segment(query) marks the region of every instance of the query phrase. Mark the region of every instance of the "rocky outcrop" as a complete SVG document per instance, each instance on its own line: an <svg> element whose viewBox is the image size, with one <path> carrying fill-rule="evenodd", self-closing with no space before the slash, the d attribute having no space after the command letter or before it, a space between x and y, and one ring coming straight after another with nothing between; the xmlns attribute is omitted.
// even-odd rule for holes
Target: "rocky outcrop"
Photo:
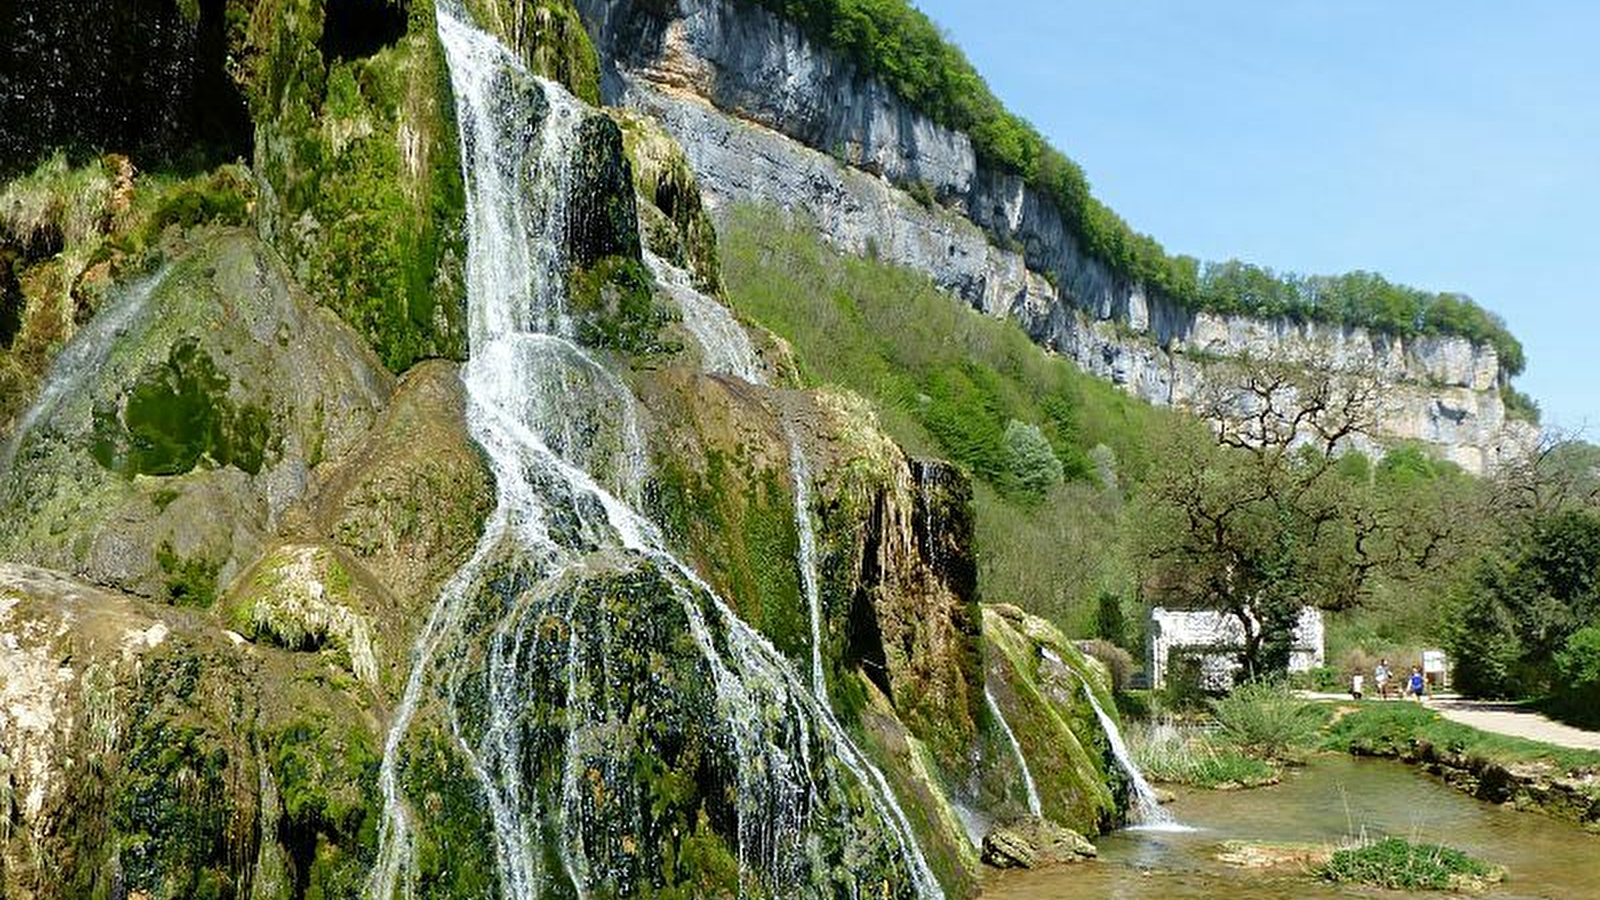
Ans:
<svg viewBox="0 0 1600 900"><path fill-rule="evenodd" d="M606 98L654 116L682 143L713 209L752 201L812 217L820 232L843 249L918 269L976 308L991 315L1012 317L1040 343L1152 403L1183 405L1196 399L1217 381L1215 361L1229 357L1275 358L1378 376L1383 387L1375 444L1417 440L1475 473L1491 469L1537 440L1536 428L1505 416L1499 361L1493 348L1453 337L1398 338L1354 327L1191 311L1116 274L1082 251L1054 206L1019 179L980 163L967 136L940 127L911 109L884 85L805 37L798 28L753 3L707 0L663 4L621 0L580 0L578 5L601 53Z"/></svg>
<svg viewBox="0 0 1600 900"><path fill-rule="evenodd" d="M983 838L982 855L984 863L997 868L1032 868L1091 859L1097 856L1097 848L1080 834L1037 817L1031 817L995 828Z"/></svg>
<svg viewBox="0 0 1600 900"><path fill-rule="evenodd" d="M161 270L122 289L109 309L65 351L0 457L0 556L66 571L121 590L203 607L250 562L316 486L318 465L354 452L394 388L391 379L358 336L328 311L317 308L293 285L277 256L248 231L202 230Z"/></svg>

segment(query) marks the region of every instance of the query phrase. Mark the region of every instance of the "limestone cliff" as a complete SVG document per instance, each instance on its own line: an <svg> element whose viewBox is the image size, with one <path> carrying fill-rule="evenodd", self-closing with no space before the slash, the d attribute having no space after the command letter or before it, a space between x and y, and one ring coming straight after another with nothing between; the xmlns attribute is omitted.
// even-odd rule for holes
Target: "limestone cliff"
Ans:
<svg viewBox="0 0 1600 900"><path fill-rule="evenodd" d="M1188 310L1084 254L1056 207L1017 178L981 163L968 136L943 128L907 105L888 87L809 39L795 26L755 4L733 0L682 0L667 4L629 0L579 0L578 5L602 58L602 90L607 100L654 115L683 145L713 211L752 200L807 214L840 248L919 269L985 314L1012 317L1039 343L1074 360L1080 367L1156 404L1185 405L1215 385L1218 358L1277 358L1376 376L1383 388L1374 440L1362 448L1415 440L1472 472L1485 472L1537 441L1537 428L1508 416L1500 392L1506 381L1494 348L1451 336L1397 337L1354 327Z"/></svg>

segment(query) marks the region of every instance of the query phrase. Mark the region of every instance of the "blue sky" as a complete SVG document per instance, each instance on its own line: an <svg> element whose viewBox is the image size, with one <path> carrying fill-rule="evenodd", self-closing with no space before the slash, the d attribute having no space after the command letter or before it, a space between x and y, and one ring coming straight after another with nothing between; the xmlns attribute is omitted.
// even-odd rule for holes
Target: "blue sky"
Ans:
<svg viewBox="0 0 1600 900"><path fill-rule="evenodd" d="M1600 115L1600 4L1573 2L1504 3L1480 0L1236 0L1086 3L1057 0L913 0L962 47L1001 98L1085 168L1097 196L1169 249L1207 259L1239 258L1286 270L1321 274L1364 268L1417 287L1464 292L1504 317L1528 350L1529 366L1517 385L1540 401L1546 420L1600 442Z"/></svg>

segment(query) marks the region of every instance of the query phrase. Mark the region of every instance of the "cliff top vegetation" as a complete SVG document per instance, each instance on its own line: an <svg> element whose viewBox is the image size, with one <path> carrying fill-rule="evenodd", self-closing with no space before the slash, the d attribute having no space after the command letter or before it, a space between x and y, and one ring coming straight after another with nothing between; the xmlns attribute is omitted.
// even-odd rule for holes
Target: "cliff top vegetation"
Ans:
<svg viewBox="0 0 1600 900"><path fill-rule="evenodd" d="M1235 260L1206 264L1191 256L1169 254L1155 238L1138 232L1092 195L1083 169L1047 142L1030 123L1007 110L959 48L945 40L936 24L905 0L742 0L769 8L883 81L908 103L936 122L969 135L981 162L1022 177L1030 186L1054 201L1064 220L1087 251L1122 276L1140 282L1187 308L1359 326L1402 337L1434 334L1455 335L1496 348L1504 378L1520 375L1526 364L1523 348L1499 317L1462 294L1428 291L1393 283L1370 271L1331 276L1302 276Z"/></svg>

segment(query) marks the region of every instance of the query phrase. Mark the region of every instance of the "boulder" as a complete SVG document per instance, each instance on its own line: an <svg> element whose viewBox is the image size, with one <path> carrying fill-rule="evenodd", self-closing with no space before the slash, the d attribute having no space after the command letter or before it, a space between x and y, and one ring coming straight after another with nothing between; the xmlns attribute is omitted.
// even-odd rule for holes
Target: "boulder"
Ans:
<svg viewBox="0 0 1600 900"><path fill-rule="evenodd" d="M1079 833L1039 817L1029 817L996 827L984 838L982 844L982 858L985 863L996 868L1037 868L1043 866L1075 862L1097 857L1097 848Z"/></svg>

